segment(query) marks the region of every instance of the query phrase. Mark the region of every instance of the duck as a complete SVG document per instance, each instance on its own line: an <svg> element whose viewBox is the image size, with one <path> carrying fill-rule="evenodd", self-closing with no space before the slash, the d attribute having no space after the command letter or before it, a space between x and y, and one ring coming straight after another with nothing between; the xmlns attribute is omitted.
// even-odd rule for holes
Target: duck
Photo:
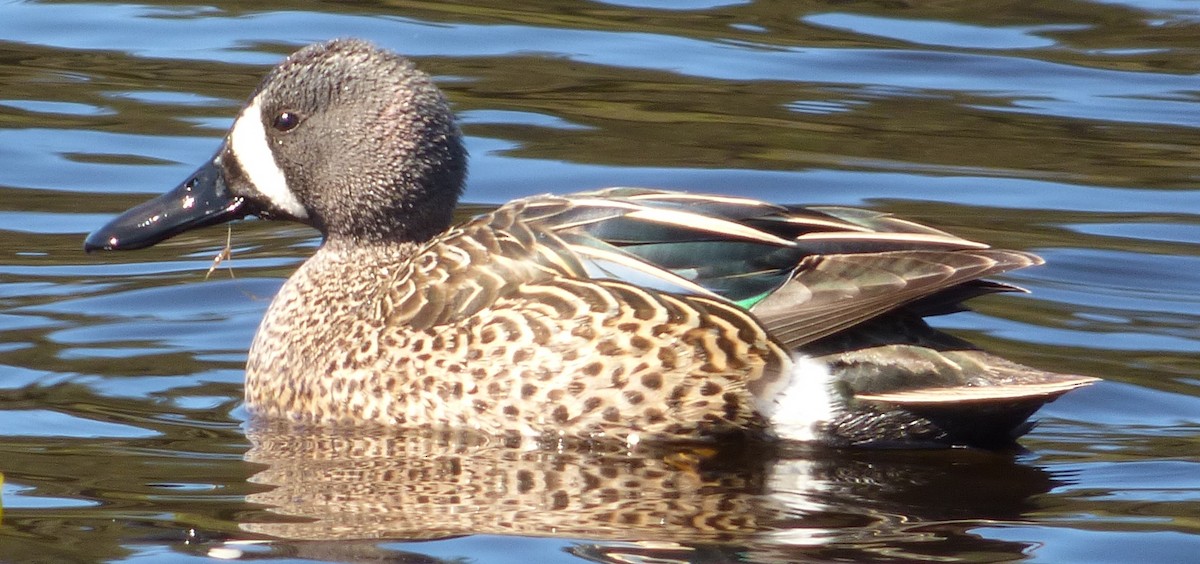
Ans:
<svg viewBox="0 0 1200 564"><path fill-rule="evenodd" d="M457 225L451 220L466 183L468 155L452 109L443 92L407 58L359 39L336 39L303 47L271 70L241 109L215 155L173 190L128 210L86 237L84 251L139 250L189 230L254 216L309 225L322 235L322 245L285 281L265 313L247 355L244 403L252 418L306 426L461 429L505 437L668 442L714 442L753 439L848 446L999 446L1011 444L1032 427L1029 418L1046 403L1097 379L1043 371L997 357L929 325L925 318L964 310L968 298L1022 289L986 278L1044 262L1031 252L998 249L885 213L837 206L799 207L733 196L630 187L520 198Z"/></svg>

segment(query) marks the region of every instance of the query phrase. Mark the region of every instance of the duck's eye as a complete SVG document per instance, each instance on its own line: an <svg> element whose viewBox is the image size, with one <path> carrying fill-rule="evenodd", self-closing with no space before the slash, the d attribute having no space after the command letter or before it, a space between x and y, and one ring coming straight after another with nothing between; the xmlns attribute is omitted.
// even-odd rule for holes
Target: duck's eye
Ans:
<svg viewBox="0 0 1200 564"><path fill-rule="evenodd" d="M272 123L272 127L278 131L282 132L286 132L291 130L298 126L301 120L300 115L294 112L288 111L282 111L277 114Z"/></svg>

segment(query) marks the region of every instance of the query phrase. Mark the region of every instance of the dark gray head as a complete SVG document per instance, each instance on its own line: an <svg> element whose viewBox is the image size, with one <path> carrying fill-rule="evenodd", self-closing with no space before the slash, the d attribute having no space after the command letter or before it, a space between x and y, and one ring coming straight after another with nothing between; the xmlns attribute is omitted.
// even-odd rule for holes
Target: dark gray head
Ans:
<svg viewBox="0 0 1200 564"><path fill-rule="evenodd" d="M319 229L330 241L351 241L358 244L388 241L424 241L447 228L466 177L466 152L449 105L435 85L407 59L359 40L343 39L306 46L269 72L235 121L218 155L174 191L129 211L87 238L87 250L145 247L188 229L250 215L299 221Z"/></svg>

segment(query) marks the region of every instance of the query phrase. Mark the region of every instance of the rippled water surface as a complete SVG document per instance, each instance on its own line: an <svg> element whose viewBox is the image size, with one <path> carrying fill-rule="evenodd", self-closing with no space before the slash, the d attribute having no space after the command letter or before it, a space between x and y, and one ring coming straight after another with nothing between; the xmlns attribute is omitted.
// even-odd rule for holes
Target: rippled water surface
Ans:
<svg viewBox="0 0 1200 564"><path fill-rule="evenodd" d="M481 2L227 3L222 4L21 2L0 4L0 464L3 475L0 561L161 561L215 558L515 562L653 561L740 562L894 560L1085 562L1188 561L1200 550L1200 106L1200 7L1189 1L930 2L616 1ZM115 213L175 185L213 151L238 108L269 66L302 44L337 36L361 36L411 56L437 78L461 115L473 161L466 202L490 205L523 195L616 185L640 185L737 194L786 203L835 203L889 211L994 245L1038 252L1049 264L1007 276L1033 293L977 299L975 311L938 320L943 326L1009 358L1046 369L1102 377L1105 381L1047 406L1021 452L740 452L708 459L693 453L513 450L463 437L291 435L247 427L240 404L245 351L271 295L318 242L306 228L250 221L232 226L233 258L205 277L228 235L224 227L191 232L143 252L86 256L82 236Z"/></svg>

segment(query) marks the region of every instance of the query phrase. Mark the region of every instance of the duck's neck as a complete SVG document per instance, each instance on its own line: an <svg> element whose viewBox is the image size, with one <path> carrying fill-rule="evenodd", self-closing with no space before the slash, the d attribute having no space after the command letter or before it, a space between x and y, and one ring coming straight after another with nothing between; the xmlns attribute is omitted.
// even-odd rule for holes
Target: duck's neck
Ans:
<svg viewBox="0 0 1200 564"><path fill-rule="evenodd" d="M381 237L363 238L348 236L327 236L323 242L320 251L309 260L330 261L344 263L346 267L356 267L362 269L368 269L378 264L381 259L391 263L409 259L431 237L424 240L414 240L404 237Z"/></svg>
<svg viewBox="0 0 1200 564"><path fill-rule="evenodd" d="M372 248L397 248L425 243L447 230L450 226L453 207L451 211L431 210L422 212L416 211L407 213L395 212L385 213L378 210L363 210L356 217L340 219L335 223L339 227L333 230L323 225L315 225L324 235L324 247L339 249Z"/></svg>

